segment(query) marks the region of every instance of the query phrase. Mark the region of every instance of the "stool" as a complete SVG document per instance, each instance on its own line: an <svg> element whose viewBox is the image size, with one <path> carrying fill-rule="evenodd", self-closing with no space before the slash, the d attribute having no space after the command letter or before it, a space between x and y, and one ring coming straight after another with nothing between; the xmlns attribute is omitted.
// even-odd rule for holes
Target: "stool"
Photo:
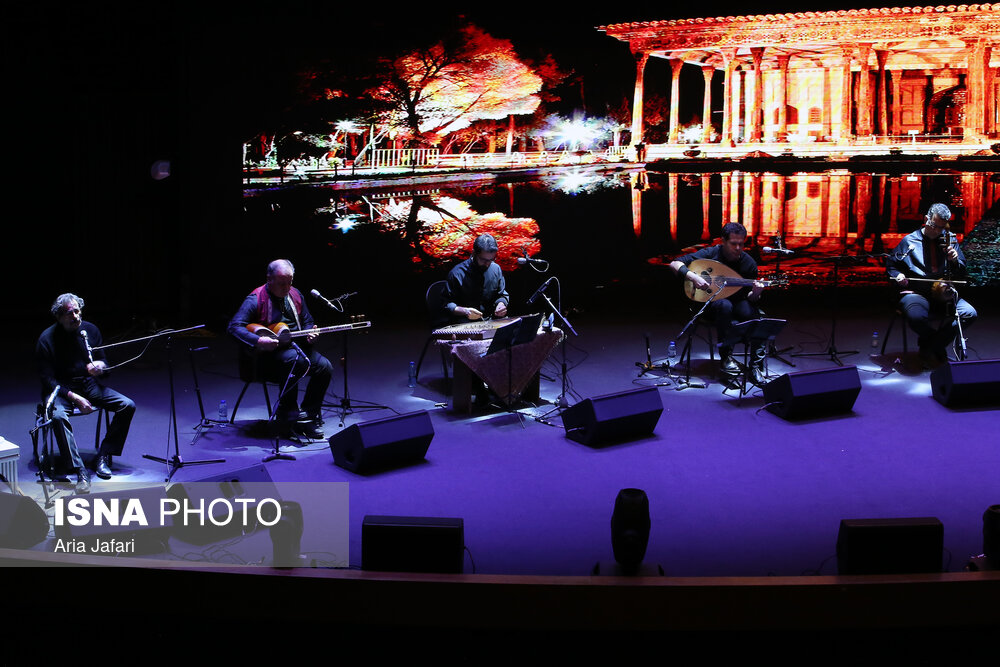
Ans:
<svg viewBox="0 0 1000 667"><path fill-rule="evenodd" d="M908 353L908 349L907 324L902 310L898 306L894 310L886 330L880 350L880 355L884 355L889 338L894 325L899 318L903 320L901 328L902 333L903 351L904 356Z"/></svg>
<svg viewBox="0 0 1000 667"><path fill-rule="evenodd" d="M244 385L234 406L229 420L230 424L234 424L237 412L243 398L248 388L252 383L259 382L263 389L269 420L273 414L267 384L267 380L260 376L257 366L257 358L254 354L241 350L238 363L240 379L244 381Z"/></svg>
<svg viewBox="0 0 1000 667"><path fill-rule="evenodd" d="M45 429L43 436L43 454L49 466L49 472L52 473L52 460L49 442L49 425L44 419L44 408L43 404L37 404L35 414L36 426L29 431L32 440L33 458L40 471L43 463L39 460L38 443L38 435L41 428ZM99 408L94 412L97 416L95 435L95 452L100 450L102 420L106 428L110 428L111 417L109 412L103 408ZM71 419L85 415L75 408L67 414ZM112 456L108 455L108 465L112 465Z"/></svg>

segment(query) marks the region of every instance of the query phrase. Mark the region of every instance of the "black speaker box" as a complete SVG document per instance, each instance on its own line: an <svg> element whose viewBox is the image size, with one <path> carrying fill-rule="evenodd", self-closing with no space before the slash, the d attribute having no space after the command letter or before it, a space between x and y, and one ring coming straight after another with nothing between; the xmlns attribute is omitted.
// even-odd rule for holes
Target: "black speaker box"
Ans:
<svg viewBox="0 0 1000 667"><path fill-rule="evenodd" d="M255 464L250 466L208 476L196 480L174 483L167 489L166 496L190 507L204 506L207 515L212 501L220 498L232 502L234 498L272 498L280 502L280 496L264 464ZM242 521L233 520L222 526L206 521L205 525L199 525L192 519L187 521L187 525L175 524L175 534L183 541L199 545L234 537L244 532ZM218 503L212 515L219 522L223 521L228 510ZM256 516L256 503L247 503L246 513ZM233 505L238 511L242 511L242 505Z"/></svg>
<svg viewBox="0 0 1000 667"><path fill-rule="evenodd" d="M936 517L915 518L847 519L841 521L837 542L838 571L841 575L930 573L942 571L943 535L943 525Z"/></svg>
<svg viewBox="0 0 1000 667"><path fill-rule="evenodd" d="M30 497L0 493L0 548L27 549L46 539L50 525L43 509Z"/></svg>
<svg viewBox="0 0 1000 667"><path fill-rule="evenodd" d="M438 573L462 573L464 558L464 523L462 518L448 518L368 515L363 518L362 533L362 569L380 571Z"/></svg>
<svg viewBox="0 0 1000 667"><path fill-rule="evenodd" d="M383 469L418 462L424 459L434 433L429 413L425 410L354 424L328 438L335 464L350 471L360 474L379 469Z"/></svg>
<svg viewBox="0 0 1000 667"><path fill-rule="evenodd" d="M662 400L657 387L646 387L612 394L608 394L589 398L568 409L563 413L562 418L567 437L582 444L590 445L623 440L652 433L663 410Z"/></svg>
<svg viewBox="0 0 1000 667"><path fill-rule="evenodd" d="M160 520L161 501L167 497L164 485L141 488L123 488L118 490L85 494L57 500L64 503L64 516L63 525L54 525L55 537L62 540L84 540L88 552L113 538L119 542L132 542L132 550L122 553L155 553L161 551L173 528L173 518L168 516L163 524ZM85 502L91 517L82 525L72 525L71 520L70 503L76 498ZM129 507L137 502L147 525L142 527L134 521ZM113 518L116 508L119 525L114 525L103 516L97 518L101 508L111 512Z"/></svg>
<svg viewBox="0 0 1000 667"><path fill-rule="evenodd" d="M850 412L861 390L860 377L856 366L847 366L785 374L764 385L763 396L768 409L779 417L791 420L831 415Z"/></svg>
<svg viewBox="0 0 1000 667"><path fill-rule="evenodd" d="M1000 403L1000 359L956 362L949 362L931 371L930 378L933 397L941 404L950 407L995 404Z"/></svg>

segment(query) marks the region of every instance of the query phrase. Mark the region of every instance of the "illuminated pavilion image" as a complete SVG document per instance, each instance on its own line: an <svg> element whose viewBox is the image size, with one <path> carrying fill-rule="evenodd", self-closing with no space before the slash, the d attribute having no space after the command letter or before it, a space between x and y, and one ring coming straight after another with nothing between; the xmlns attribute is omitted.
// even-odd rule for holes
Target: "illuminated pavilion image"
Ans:
<svg viewBox="0 0 1000 667"><path fill-rule="evenodd" d="M907 141L933 142L954 141L983 148L997 135L1000 52L995 49L1000 35L1000 8L993 3L942 7L825 11L619 23L600 27L606 34L627 43L636 60L636 80L631 131L634 137L642 137L643 73L650 58L667 58L672 70L669 144L683 141L679 132L680 74L684 66L700 68L705 80L702 118L716 118L721 106L721 133L713 133L712 123L702 123L701 136L683 138L685 142L731 146L738 144L767 144L797 150L816 142L816 150L830 155L851 146L885 145ZM722 78L722 95L713 98L712 81ZM651 146L649 157L658 155Z"/></svg>
<svg viewBox="0 0 1000 667"><path fill-rule="evenodd" d="M520 4L400 7L335 3L176 3L110 7L17 7L11 20L6 258L9 311L0 411L0 554L10 609L0 664L34 664L57 636L83 636L72 660L248 661L432 656L586 656L641 647L671 661L764 657L781 664L970 658L1000 630L1000 292L1000 4L864 8L863 3L777 0L741 6L711 1L699 5L539 6ZM228 517L156 512L199 502L252 508L249 524ZM67 610L85 620L61 629ZM94 393L103 384L127 400Z"/></svg>

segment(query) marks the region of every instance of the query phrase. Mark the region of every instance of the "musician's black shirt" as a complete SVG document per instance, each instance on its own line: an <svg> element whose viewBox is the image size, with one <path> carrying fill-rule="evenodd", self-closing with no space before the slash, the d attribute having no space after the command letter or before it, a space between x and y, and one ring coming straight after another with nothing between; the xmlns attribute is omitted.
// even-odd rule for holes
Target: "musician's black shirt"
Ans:
<svg viewBox="0 0 1000 667"><path fill-rule="evenodd" d="M752 257L743 251L734 263L724 259L723 247L720 243L677 258L682 264L689 265L693 260L706 259L717 261L733 270L742 277L748 279L756 279L758 275L758 266ZM746 298L750 291L751 287L745 287L728 297L732 301L741 300Z"/></svg>
<svg viewBox="0 0 1000 667"><path fill-rule="evenodd" d="M87 331L89 344L92 348L102 345L102 337L98 327L84 320L78 330L69 333L60 323L53 324L41 334L36 345L36 363L42 386L42 396L47 397L58 384L60 387L58 395L65 398L72 389L90 381L91 377L86 370L89 360L85 342L80 331ZM93 355L94 361L105 361L106 357L103 350L94 350Z"/></svg>
<svg viewBox="0 0 1000 667"><path fill-rule="evenodd" d="M498 303L509 304L509 295L506 290L502 269L494 261L485 271L479 270L475 263L475 258L470 258L454 266L448 275L447 284L448 288L446 314L450 318L454 309L459 306L475 308L488 317L492 315Z"/></svg>

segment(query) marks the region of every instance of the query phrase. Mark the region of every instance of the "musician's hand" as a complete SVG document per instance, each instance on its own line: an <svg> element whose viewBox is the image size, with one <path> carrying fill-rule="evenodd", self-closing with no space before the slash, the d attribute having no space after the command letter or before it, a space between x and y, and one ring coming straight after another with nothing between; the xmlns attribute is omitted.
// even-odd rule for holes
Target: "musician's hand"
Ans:
<svg viewBox="0 0 1000 667"><path fill-rule="evenodd" d="M274 351L278 346L279 341L277 339L266 336L260 336L255 343L254 347L260 351Z"/></svg>
<svg viewBox="0 0 1000 667"><path fill-rule="evenodd" d="M495 307L494 312L495 317L505 317L507 313L507 306L503 302L499 302Z"/></svg>
<svg viewBox="0 0 1000 667"><path fill-rule="evenodd" d="M908 282L907 278L904 274L900 273L893 278L901 288L907 286Z"/></svg>
<svg viewBox="0 0 1000 667"><path fill-rule="evenodd" d="M691 281L694 285L696 289L700 289L706 291L710 291L711 284L699 275L689 271L686 275L689 276Z"/></svg>
<svg viewBox="0 0 1000 667"><path fill-rule="evenodd" d="M81 414L89 414L95 410L94 406L84 397L74 393L70 392L69 397Z"/></svg>
<svg viewBox="0 0 1000 667"><path fill-rule="evenodd" d="M460 315L464 315L467 319L472 320L477 320L482 319L483 315L482 312L474 308L468 307L457 307L455 310L456 313Z"/></svg>
<svg viewBox="0 0 1000 667"><path fill-rule="evenodd" d="M319 334L311 331L306 334L305 338L306 342L312 344ZM314 325L313 329L318 329L318 325Z"/></svg>
<svg viewBox="0 0 1000 667"><path fill-rule="evenodd" d="M958 253L954 246L948 246L946 251L946 255L948 260L953 262L958 261Z"/></svg>
<svg viewBox="0 0 1000 667"><path fill-rule="evenodd" d="M764 287L763 283L759 281L755 281L753 287L748 295L748 299L752 301L757 301L760 297Z"/></svg>
<svg viewBox="0 0 1000 667"><path fill-rule="evenodd" d="M93 377L97 377L101 375L105 372L106 368L106 363L100 360L93 362L87 364L86 369L89 375Z"/></svg>

